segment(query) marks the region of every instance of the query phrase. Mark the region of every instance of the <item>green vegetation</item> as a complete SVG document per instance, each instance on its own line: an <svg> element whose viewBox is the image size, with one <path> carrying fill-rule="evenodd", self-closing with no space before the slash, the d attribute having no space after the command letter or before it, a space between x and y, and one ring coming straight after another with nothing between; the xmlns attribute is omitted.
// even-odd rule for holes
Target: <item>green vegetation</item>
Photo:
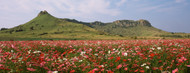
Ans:
<svg viewBox="0 0 190 73"><path fill-rule="evenodd" d="M41 11L38 15L37 17L26 23L13 28L8 29L6 28L2 28L0 32L0 40L48 40L46 39L53 40L86 40L105 39L130 39L130 38L134 39L147 37L145 38L159 38L172 37L189 38L190 36L190 35L188 35L173 33L166 32L153 27L147 20L140 20L136 21L130 20L120 20L110 23L105 23L99 22L97 21L92 23L80 22L76 20L72 19L65 19L57 18L53 16L46 11Z"/></svg>

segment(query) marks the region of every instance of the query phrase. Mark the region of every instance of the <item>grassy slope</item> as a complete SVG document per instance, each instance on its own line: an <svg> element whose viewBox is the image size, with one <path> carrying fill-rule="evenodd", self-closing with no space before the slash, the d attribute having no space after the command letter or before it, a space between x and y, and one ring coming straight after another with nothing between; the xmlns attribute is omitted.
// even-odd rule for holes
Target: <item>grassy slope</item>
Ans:
<svg viewBox="0 0 190 73"><path fill-rule="evenodd" d="M0 40L2 40L2 38L24 38L28 39L35 38L54 38L71 39L124 39L124 38L116 36L104 35L99 35L99 31L96 30L92 28L82 24L76 23L71 22L63 20L64 19L59 19L54 17L49 14L43 14L39 16L38 16L32 20L28 22L27 23L8 30L0 31L1 34L0 35L1 39ZM16 30L20 30L18 29L22 29L22 31L16 32ZM13 31L11 34L8 32Z"/></svg>
<svg viewBox="0 0 190 73"><path fill-rule="evenodd" d="M145 26L141 26L141 25L133 27L123 27L117 26L114 24L109 23L101 26L97 25L93 25L91 26L100 31L101 31L116 35L128 36L132 37L130 36L144 36L155 37L156 35L165 34L169 34L169 33L158 29L153 27Z"/></svg>

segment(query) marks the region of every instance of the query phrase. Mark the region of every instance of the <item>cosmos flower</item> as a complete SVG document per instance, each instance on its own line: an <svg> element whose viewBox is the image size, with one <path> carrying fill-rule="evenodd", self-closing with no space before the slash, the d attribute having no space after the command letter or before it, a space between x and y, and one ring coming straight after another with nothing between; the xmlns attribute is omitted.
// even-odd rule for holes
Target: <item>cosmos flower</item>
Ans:
<svg viewBox="0 0 190 73"><path fill-rule="evenodd" d="M150 69L149 66L144 67L147 69Z"/></svg>
<svg viewBox="0 0 190 73"><path fill-rule="evenodd" d="M116 69L120 69L122 66L122 64L119 64L116 68Z"/></svg>
<svg viewBox="0 0 190 73"><path fill-rule="evenodd" d="M161 50L161 47L157 47L158 50Z"/></svg>
<svg viewBox="0 0 190 73"><path fill-rule="evenodd" d="M31 68L27 68L27 70L32 71L36 71L36 69Z"/></svg>
<svg viewBox="0 0 190 73"><path fill-rule="evenodd" d="M126 56L129 55L125 52L122 53L123 56Z"/></svg>
<svg viewBox="0 0 190 73"><path fill-rule="evenodd" d="M178 68L177 68L173 70L172 69L172 73L174 73L178 72Z"/></svg>

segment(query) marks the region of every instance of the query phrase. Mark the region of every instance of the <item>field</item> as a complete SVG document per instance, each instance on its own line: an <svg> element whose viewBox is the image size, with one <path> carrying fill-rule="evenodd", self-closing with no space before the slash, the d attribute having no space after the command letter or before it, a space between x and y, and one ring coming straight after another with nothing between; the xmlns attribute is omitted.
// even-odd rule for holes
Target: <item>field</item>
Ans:
<svg viewBox="0 0 190 73"><path fill-rule="evenodd" d="M46 40L40 41L0 41L0 72L6 73L10 72L17 73L55 73L96 73L100 72L101 73L130 73L134 72L143 73L181 73L190 73L190 39L172 39L170 40L92 40L58 41L44 41Z"/></svg>

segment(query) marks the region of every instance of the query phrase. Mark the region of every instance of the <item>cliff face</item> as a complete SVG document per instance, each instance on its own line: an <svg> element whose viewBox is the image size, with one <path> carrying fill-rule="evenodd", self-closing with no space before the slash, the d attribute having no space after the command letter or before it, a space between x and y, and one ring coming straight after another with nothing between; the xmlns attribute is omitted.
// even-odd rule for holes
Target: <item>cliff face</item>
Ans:
<svg viewBox="0 0 190 73"><path fill-rule="evenodd" d="M141 26L146 26L151 27L151 24L146 20L140 20L136 21L130 20L116 20L118 21L114 21L113 24L114 24L121 27L128 27Z"/></svg>
<svg viewBox="0 0 190 73"><path fill-rule="evenodd" d="M39 16L46 15L50 15L45 9L44 11L39 11L41 12L37 15Z"/></svg>

